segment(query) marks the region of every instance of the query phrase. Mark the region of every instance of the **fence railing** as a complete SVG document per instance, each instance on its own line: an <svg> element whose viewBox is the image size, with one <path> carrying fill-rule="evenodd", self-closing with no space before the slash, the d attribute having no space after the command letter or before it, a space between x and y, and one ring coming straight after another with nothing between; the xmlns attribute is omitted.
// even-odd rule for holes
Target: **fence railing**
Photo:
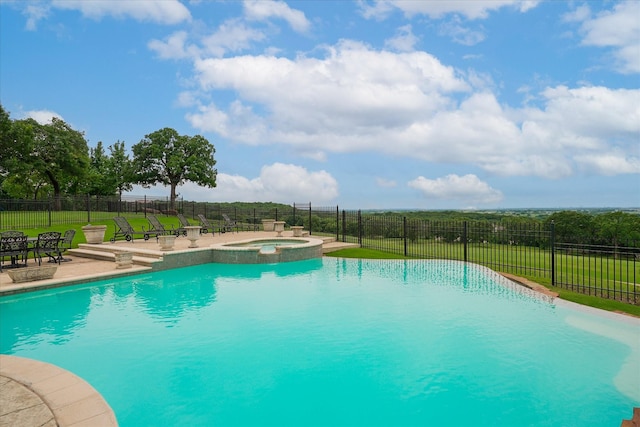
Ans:
<svg viewBox="0 0 640 427"><path fill-rule="evenodd" d="M363 247L418 258L428 258L467 261L483 265L497 271L534 278L558 287L590 295L640 304L640 242L628 242L615 246L594 245L583 243L556 242L553 225L547 226L539 222L437 221L410 218L400 215L383 215L351 210L340 210L338 206L322 207L313 206L309 203L296 203L291 206L242 209L234 206L205 202L178 201L172 210L168 200L129 197L125 198L87 196L77 198L69 197L53 201L0 200L0 230L34 228L82 222L108 221L120 214L143 215L149 213L174 215L179 212L196 221L199 213L213 221L223 221L224 213L246 229L256 229L265 218L284 221L289 225L302 225L312 234L334 236L338 241L355 243Z"/></svg>

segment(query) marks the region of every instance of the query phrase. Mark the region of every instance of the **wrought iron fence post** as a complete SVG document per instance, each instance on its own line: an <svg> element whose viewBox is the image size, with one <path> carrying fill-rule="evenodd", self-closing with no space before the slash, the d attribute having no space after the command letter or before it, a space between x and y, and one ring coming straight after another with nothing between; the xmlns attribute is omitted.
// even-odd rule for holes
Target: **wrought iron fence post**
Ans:
<svg viewBox="0 0 640 427"><path fill-rule="evenodd" d="M51 198L49 199L48 210L48 226L51 227L52 223L52 217L53 203L53 199Z"/></svg>
<svg viewBox="0 0 640 427"><path fill-rule="evenodd" d="M87 223L89 223L91 222L91 218L90 211L91 213L91 208L90 204L91 204L90 196L88 193L86 196L87 215Z"/></svg>
<svg viewBox="0 0 640 427"><path fill-rule="evenodd" d="M554 221L551 221L550 228L550 244L551 252L550 250L551 262L551 284L554 288L556 285L556 279L555 256L555 226Z"/></svg>
<svg viewBox="0 0 640 427"><path fill-rule="evenodd" d="M339 241L339 207L340 206L336 205L336 241Z"/></svg>
<svg viewBox="0 0 640 427"><path fill-rule="evenodd" d="M312 235L312 219L311 206L311 202L309 202L309 211L308 216L309 224L308 222L309 235Z"/></svg>
<svg viewBox="0 0 640 427"><path fill-rule="evenodd" d="M463 254L464 262L467 262L468 258L468 241L467 234L468 228L467 230L468 225L467 220L463 221L463 237L462 235L463 243Z"/></svg>
<svg viewBox="0 0 640 427"><path fill-rule="evenodd" d="M346 211L344 210L342 210L342 241L345 242L346 242Z"/></svg>
<svg viewBox="0 0 640 427"><path fill-rule="evenodd" d="M403 216L403 234L404 256L407 256L407 220L406 216Z"/></svg>
<svg viewBox="0 0 640 427"><path fill-rule="evenodd" d="M362 237L363 233L362 228L362 219L361 210L358 210L358 243L361 248L362 244Z"/></svg>

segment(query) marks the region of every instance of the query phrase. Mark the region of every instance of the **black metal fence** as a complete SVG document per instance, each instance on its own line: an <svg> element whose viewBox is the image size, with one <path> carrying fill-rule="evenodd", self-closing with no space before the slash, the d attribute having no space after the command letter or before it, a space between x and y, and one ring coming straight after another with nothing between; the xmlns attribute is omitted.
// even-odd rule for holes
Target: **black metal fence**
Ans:
<svg viewBox="0 0 640 427"><path fill-rule="evenodd" d="M167 199L132 197L123 199L94 196L43 201L0 200L0 229L24 229L82 222L108 221L118 214L144 215L148 213L174 215L179 212L196 221L200 213L212 221L223 221L224 213L246 230L257 229L263 219L273 219L302 226L312 234L332 236L338 241L355 243L362 247L418 258L428 258L467 261L483 265L497 271L523 276L573 291L640 305L640 242L624 242L615 247L582 243L556 242L553 225L547 226L537 221L501 222L483 221L434 221L408 218L401 215L378 214L352 210L340 210L337 206L317 207L307 203L295 203L291 206L241 209L234 205L203 202L187 202L180 199L172 210Z"/></svg>

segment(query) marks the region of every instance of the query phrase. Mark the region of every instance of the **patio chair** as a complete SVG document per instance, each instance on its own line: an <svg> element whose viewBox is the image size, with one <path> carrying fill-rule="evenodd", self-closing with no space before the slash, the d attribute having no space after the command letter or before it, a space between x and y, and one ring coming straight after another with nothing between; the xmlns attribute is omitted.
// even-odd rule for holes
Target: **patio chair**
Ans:
<svg viewBox="0 0 640 427"><path fill-rule="evenodd" d="M153 231L144 230L143 226L141 231L134 229L125 217L113 217L114 221L116 224L116 228L113 236L110 240L112 243L116 241L117 238L121 236L125 238L126 241L133 241L135 235L142 235L145 241L149 239L150 235L155 235L157 239L158 233Z"/></svg>
<svg viewBox="0 0 640 427"><path fill-rule="evenodd" d="M59 243L60 255L58 261L61 262L67 262L73 260L70 258L64 258L62 255L63 253L72 248L73 239L74 239L76 231L75 229L68 229L64 234L61 239Z"/></svg>
<svg viewBox="0 0 640 427"><path fill-rule="evenodd" d="M26 266L28 257L28 238L25 234L19 235L4 235L6 232L0 238L0 273L2 270L2 266L5 257L10 257L12 267ZM22 264L17 263L21 258Z"/></svg>
<svg viewBox="0 0 640 427"><path fill-rule="evenodd" d="M238 231L238 227L239 227L236 221L235 220L231 220L227 214L222 214L222 216L225 222L222 227L221 230L223 233L228 231L230 232L234 230Z"/></svg>
<svg viewBox="0 0 640 427"><path fill-rule="evenodd" d="M177 213L177 217L180 223L180 227L176 230L178 230L178 235L181 234L185 236L187 235L187 233L185 227L189 226L193 226L192 225L186 218L183 214Z"/></svg>
<svg viewBox="0 0 640 427"><path fill-rule="evenodd" d="M0 232L0 237L19 237L24 235L23 231L9 230L8 231Z"/></svg>
<svg viewBox="0 0 640 427"><path fill-rule="evenodd" d="M48 232L40 233L32 250L34 253L34 258L38 258L38 265L41 265L43 255L49 256L49 262L53 262L57 263L61 256L61 252L59 244L60 243L61 233L54 231L50 231Z"/></svg>
<svg viewBox="0 0 640 427"><path fill-rule="evenodd" d="M156 240L158 237L158 235L168 235L172 234L177 235L179 234L177 230L171 224L171 229L167 229L158 219L155 215L151 214L147 214L147 219L150 225L149 232L152 233L156 233Z"/></svg>
<svg viewBox="0 0 640 427"><path fill-rule="evenodd" d="M201 231L204 235L205 234L210 231L213 236L214 232L214 228L215 228L206 217L202 214L198 214L199 222L200 220Z"/></svg>

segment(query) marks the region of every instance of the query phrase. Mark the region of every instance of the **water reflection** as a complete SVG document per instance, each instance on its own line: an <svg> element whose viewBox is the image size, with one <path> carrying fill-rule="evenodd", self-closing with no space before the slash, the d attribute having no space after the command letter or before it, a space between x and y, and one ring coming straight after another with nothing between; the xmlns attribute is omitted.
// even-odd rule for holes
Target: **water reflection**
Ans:
<svg viewBox="0 0 640 427"><path fill-rule="evenodd" d="M176 270L172 273L168 272L153 274L143 280L136 280L133 285L133 298L138 306L151 317L168 325L174 325L188 313L204 308L214 303L216 299L216 288L213 278Z"/></svg>
<svg viewBox="0 0 640 427"><path fill-rule="evenodd" d="M56 345L62 344L69 340L75 330L84 327L91 306L92 296L96 291L90 288L82 288L72 292L50 291L34 293L28 296L15 296L0 299L0 352L5 353L24 345L32 345L42 342L50 342ZM8 326L12 330L4 330Z"/></svg>
<svg viewBox="0 0 640 427"><path fill-rule="evenodd" d="M458 288L471 292L487 295L500 296L507 299L515 299L532 298L548 304L552 303L553 299L511 281L492 270L476 264L445 260L403 260L335 259L336 280L355 276L361 281L381 278L390 279L405 286L424 285ZM330 259L324 261L330 263Z"/></svg>

